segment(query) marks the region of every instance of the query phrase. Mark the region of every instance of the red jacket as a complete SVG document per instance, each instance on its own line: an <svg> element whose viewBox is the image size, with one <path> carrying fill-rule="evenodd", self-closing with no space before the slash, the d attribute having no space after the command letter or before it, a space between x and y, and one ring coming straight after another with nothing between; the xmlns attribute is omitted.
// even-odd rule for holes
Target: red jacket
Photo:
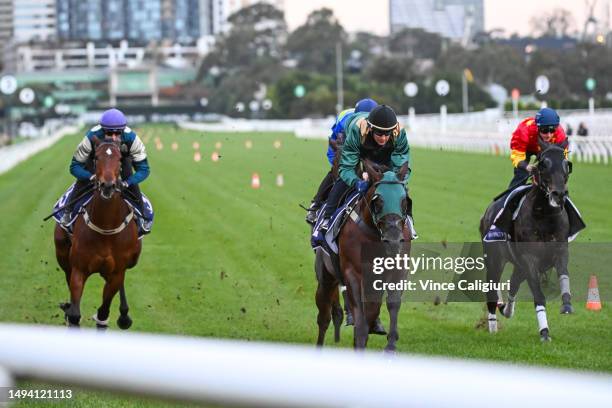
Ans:
<svg viewBox="0 0 612 408"><path fill-rule="evenodd" d="M514 167L517 167L521 161L526 160L526 152L537 153L541 150L538 144L538 128L535 122L535 118L531 117L521 121L516 129L513 133L510 145L511 149L511 157L510 157ZM566 140L565 132L561 126L558 126L551 143L560 144Z"/></svg>

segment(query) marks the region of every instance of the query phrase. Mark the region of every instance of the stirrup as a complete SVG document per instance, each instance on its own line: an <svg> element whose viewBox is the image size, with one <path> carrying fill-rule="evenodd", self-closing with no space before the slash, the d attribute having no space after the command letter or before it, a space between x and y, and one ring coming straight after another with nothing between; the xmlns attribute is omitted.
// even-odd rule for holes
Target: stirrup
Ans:
<svg viewBox="0 0 612 408"><path fill-rule="evenodd" d="M311 245L314 249L319 246L326 246L327 244L325 240L325 235L329 227L330 219L326 218L321 221L318 227L314 229L311 238Z"/></svg>
<svg viewBox="0 0 612 408"><path fill-rule="evenodd" d="M317 216L317 212L320 208L320 204L314 201L313 200L307 210L307 214L305 218L305 220L308 224L313 225L316 223Z"/></svg>

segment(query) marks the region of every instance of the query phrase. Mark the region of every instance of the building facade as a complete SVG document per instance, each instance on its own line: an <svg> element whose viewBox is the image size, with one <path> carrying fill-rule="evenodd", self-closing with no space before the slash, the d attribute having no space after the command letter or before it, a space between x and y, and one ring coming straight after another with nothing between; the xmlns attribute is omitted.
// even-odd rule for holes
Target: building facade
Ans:
<svg viewBox="0 0 612 408"><path fill-rule="evenodd" d="M429 32L436 33L444 37L463 42L468 42L478 32L484 30L484 0L390 0L389 8L390 16L390 33L394 34L406 28L419 28Z"/></svg>

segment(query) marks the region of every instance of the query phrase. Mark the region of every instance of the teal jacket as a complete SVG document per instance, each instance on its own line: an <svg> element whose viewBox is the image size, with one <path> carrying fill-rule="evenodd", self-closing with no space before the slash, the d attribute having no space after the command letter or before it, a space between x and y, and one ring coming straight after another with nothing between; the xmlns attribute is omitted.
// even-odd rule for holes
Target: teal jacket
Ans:
<svg viewBox="0 0 612 408"><path fill-rule="evenodd" d="M339 176L348 186L354 186L360 178L356 174L355 170L361 159L369 159L375 163L387 166L396 173L405 163L409 163L410 159L410 150L405 130L402 128L395 132L389 140L384 146L377 145L367 125L366 119L369 114L366 112L354 114L350 117L345 129L345 140L339 165ZM411 173L410 168L404 181L407 182Z"/></svg>

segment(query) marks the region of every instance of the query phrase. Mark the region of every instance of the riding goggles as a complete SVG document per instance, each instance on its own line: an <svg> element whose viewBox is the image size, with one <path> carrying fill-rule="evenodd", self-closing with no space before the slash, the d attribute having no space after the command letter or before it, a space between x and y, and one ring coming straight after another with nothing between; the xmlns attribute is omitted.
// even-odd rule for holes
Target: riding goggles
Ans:
<svg viewBox="0 0 612 408"><path fill-rule="evenodd" d="M120 135L123 133L124 129L125 128L104 128L103 131L105 135L109 136L117 134Z"/></svg>
<svg viewBox="0 0 612 408"><path fill-rule="evenodd" d="M558 126L556 125L545 125L547 126L542 126L538 127L538 131L543 134L555 133L557 129Z"/></svg>

